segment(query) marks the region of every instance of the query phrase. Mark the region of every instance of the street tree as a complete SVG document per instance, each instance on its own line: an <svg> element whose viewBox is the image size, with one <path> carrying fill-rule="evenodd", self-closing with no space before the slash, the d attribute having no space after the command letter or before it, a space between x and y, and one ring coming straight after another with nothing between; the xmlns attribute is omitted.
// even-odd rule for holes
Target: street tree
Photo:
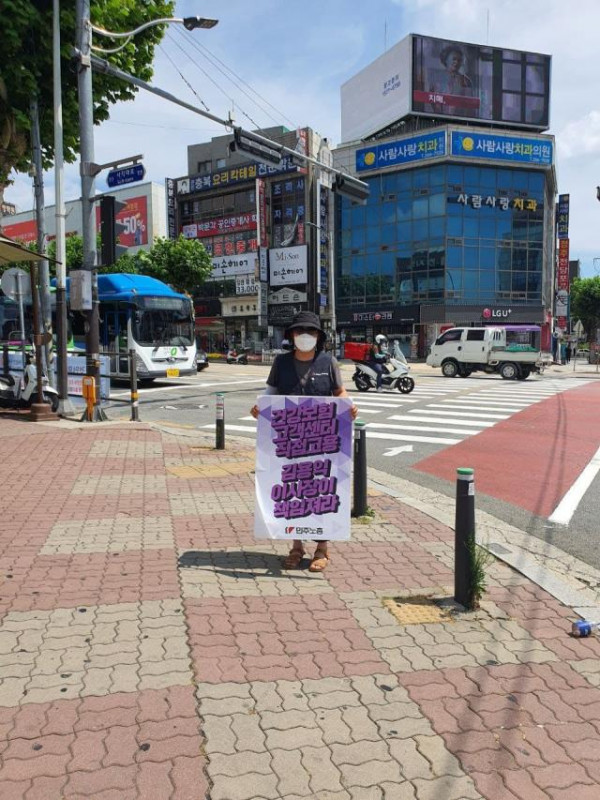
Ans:
<svg viewBox="0 0 600 800"><path fill-rule="evenodd" d="M206 280L212 269L211 258L205 248L198 240L190 239L181 236L176 240L158 237L149 251L139 251L134 257L138 272L155 278L172 286L179 291L191 293Z"/></svg>
<svg viewBox="0 0 600 800"><path fill-rule="evenodd" d="M53 135L52 36L52 0L2 0L2 56L0 60L0 203L5 189L10 182L11 171L28 172L31 168L31 123L29 112L31 97L37 95L40 111L41 142L44 168L50 168L54 158ZM79 147L79 129L77 83L77 73L72 60L72 49L75 42L76 16L74 2L60 3L62 90L65 161L75 161ZM94 25L115 31L131 30L150 20L172 16L175 3L171 0L91 0L91 18ZM151 79L154 50L164 35L165 26L155 26L134 37L119 53L111 55L111 63L146 81ZM111 105L119 101L132 100L138 89L125 82L102 74L95 74L93 79L94 99L94 122L98 124L108 119ZM104 46L113 46L113 40L103 38Z"/></svg>
<svg viewBox="0 0 600 800"><path fill-rule="evenodd" d="M596 329L600 327L600 276L596 276L591 278L575 278L571 285L570 296L570 309L571 317L580 320L584 328L589 341L591 340Z"/></svg>

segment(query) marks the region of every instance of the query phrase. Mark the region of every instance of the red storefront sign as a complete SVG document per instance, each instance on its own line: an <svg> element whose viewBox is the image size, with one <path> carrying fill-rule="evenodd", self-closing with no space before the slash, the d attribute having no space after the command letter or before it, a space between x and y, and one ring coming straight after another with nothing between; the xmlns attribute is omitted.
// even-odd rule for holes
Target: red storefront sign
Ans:
<svg viewBox="0 0 600 800"><path fill-rule="evenodd" d="M557 273L557 291L564 290L567 292L569 291L569 238L559 239ZM558 316L557 321L557 326L563 330L567 328L567 318L563 316Z"/></svg>
<svg viewBox="0 0 600 800"><path fill-rule="evenodd" d="M5 236L16 240L24 244L28 244L37 241L37 225L35 219L2 226L2 231Z"/></svg>
<svg viewBox="0 0 600 800"><path fill-rule="evenodd" d="M204 221L185 226L184 235L188 238L201 238L210 237L256 229L257 225L257 217L256 213L246 213L233 216L222 217Z"/></svg>
<svg viewBox="0 0 600 800"><path fill-rule="evenodd" d="M140 197L129 198L123 201L127 206L116 215L116 220L125 225L125 230L119 234L119 243L126 248L148 244L148 231L147 196L138 196ZM96 204L96 226L98 232L100 229L100 207Z"/></svg>

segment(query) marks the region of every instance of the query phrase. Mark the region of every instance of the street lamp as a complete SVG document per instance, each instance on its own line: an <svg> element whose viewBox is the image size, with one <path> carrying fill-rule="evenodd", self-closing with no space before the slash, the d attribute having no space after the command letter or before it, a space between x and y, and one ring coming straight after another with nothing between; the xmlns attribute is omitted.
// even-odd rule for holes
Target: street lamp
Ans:
<svg viewBox="0 0 600 800"><path fill-rule="evenodd" d="M78 85L80 140L80 167L82 190L82 212L83 270L92 272L92 311L86 311L86 374L94 378L96 386L96 401L91 419L86 415L87 422L106 419L99 403L100 360L98 283L97 276L94 205L95 199L95 177L93 121L92 68L91 54L92 46L92 32L113 38L126 40L123 44L109 52L117 52L125 46L129 38L146 29L157 25L175 23L183 24L188 30L214 27L218 21L199 17L165 18L150 21L129 32L111 32L92 25L90 18L90 0L76 0L76 54L78 58Z"/></svg>

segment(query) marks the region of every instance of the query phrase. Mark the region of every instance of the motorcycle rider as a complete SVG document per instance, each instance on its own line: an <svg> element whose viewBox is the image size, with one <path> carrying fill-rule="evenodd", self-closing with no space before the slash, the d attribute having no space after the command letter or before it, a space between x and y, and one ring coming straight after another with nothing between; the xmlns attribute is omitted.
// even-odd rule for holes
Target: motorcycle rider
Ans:
<svg viewBox="0 0 600 800"><path fill-rule="evenodd" d="M380 334L375 337L375 342L372 346L369 352L369 358L368 363L376 373L376 392L383 392L382 383L384 372L384 365L389 359L389 350L387 336Z"/></svg>

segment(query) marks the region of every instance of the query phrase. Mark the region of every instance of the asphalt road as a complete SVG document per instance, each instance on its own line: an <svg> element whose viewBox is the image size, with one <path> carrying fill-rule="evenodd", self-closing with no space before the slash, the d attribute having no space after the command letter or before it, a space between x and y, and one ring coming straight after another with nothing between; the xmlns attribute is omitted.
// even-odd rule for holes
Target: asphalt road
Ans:
<svg viewBox="0 0 600 800"><path fill-rule="evenodd" d="M489 467L495 457L494 451L482 456L482 445L492 432L503 432L502 459L498 461L498 469L516 471L522 478L513 499L487 481L487 493L477 492L477 505L498 517L555 545L600 569L599 527L597 521L600 511L600 476L596 476L580 502L568 526L548 522L548 512L538 513L530 495L538 493L549 478L548 464L542 462L523 439L523 431L537 431L541 443L548 437L556 437L556 420L552 415L553 403L560 409L565 391L570 399L576 389L586 387L600 399L600 381L568 371L546 373L523 382L503 381L500 377L476 374L466 379L445 379L436 371L419 366L413 370L417 388L409 395L386 391L380 394L356 392L352 383L352 365L343 365L342 370L348 390L359 407L359 415L368 425L368 461L371 466L449 495L454 495L455 487L442 468L436 469L436 457L447 464L453 457L456 445L457 466L471 466L470 457ZM264 387L269 367L212 364L196 377L161 381L140 389L140 418L173 427L214 430L216 392L225 393L226 433L255 438L256 424L248 412ZM129 418L129 389L126 385L113 387L111 402L107 408L110 419ZM585 464L589 443L573 437L562 457L576 460L570 472L578 474ZM571 420L589 413L589 406L580 409L575 401L568 406ZM589 438L600 445L600 432L590 428ZM421 470L418 465L425 461L434 465L429 472Z"/></svg>

